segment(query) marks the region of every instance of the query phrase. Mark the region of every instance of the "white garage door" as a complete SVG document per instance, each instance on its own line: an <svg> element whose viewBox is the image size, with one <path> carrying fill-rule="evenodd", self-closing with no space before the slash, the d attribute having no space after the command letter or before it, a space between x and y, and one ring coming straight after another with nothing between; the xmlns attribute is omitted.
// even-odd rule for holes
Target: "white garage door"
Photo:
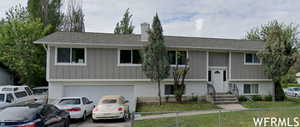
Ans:
<svg viewBox="0 0 300 127"><path fill-rule="evenodd" d="M84 96L89 98L90 100L94 101L95 104L97 104L99 100L102 96L113 95L120 95L125 97L130 103L130 107L133 108L134 106L134 86L124 85L117 85L119 86L111 85L97 85L99 86L91 85L86 85L84 86L64 86L64 95L65 97Z"/></svg>

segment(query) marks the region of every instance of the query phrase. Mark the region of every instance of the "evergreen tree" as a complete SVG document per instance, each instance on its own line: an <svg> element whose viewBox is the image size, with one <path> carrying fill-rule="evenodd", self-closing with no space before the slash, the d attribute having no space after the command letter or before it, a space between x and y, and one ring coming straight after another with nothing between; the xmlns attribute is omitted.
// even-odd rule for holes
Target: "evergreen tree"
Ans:
<svg viewBox="0 0 300 127"><path fill-rule="evenodd" d="M116 24L116 26L114 32L116 34L132 34L134 29L134 26L132 24L132 19L131 21L132 15L131 13L130 15L129 9L130 8L128 8L125 13L122 20Z"/></svg>
<svg viewBox="0 0 300 127"><path fill-rule="evenodd" d="M297 27L294 27L291 23L291 25L280 24L276 20L264 25L262 25L261 28L256 28L247 33L246 38L246 39L253 40L261 40L265 42L264 50L260 51L258 54L262 61L266 72L270 78L272 78L275 88L274 93L275 91L275 99L278 100L284 100L285 96L281 85L281 81L283 77L283 76L287 74L291 67L295 62L298 54L296 44L298 43L297 34Z"/></svg>
<svg viewBox="0 0 300 127"><path fill-rule="evenodd" d="M163 31L158 15L156 14L153 19L152 28L149 32L149 41L150 43L144 47L144 57L143 62L142 69L147 77L151 79L153 81L157 82L158 90L159 104L161 104L161 96L160 83L161 81L169 76L169 72L170 68L168 60L167 50L164 42Z"/></svg>

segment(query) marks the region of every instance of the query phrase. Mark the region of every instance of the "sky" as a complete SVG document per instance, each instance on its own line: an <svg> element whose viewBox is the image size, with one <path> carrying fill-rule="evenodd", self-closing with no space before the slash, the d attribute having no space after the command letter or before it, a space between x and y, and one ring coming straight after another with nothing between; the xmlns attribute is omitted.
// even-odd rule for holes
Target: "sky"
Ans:
<svg viewBox="0 0 300 127"><path fill-rule="evenodd" d="M82 4L85 17L85 24L86 32L97 32L112 33L117 22L122 19L122 16L128 7L133 15L133 23L135 27L134 33L139 34L140 32L140 24L144 22L151 23L154 15L158 12L164 31L164 35L185 36L201 37L220 38L226 38L239 39L243 38L248 31L255 27L257 27L270 21L275 19L281 22L289 24L291 23L300 24L300 0L82 0ZM0 3L0 17L4 17L7 10L11 7L20 4L26 7L27 0L2 0Z"/></svg>

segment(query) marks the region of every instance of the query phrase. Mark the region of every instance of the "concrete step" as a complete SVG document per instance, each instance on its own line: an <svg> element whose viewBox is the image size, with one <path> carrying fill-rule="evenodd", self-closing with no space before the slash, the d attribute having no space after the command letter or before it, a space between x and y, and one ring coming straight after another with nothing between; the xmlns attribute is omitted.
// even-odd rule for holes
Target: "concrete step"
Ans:
<svg viewBox="0 0 300 127"><path fill-rule="evenodd" d="M214 101L237 101L239 99L235 98L215 98Z"/></svg>
<svg viewBox="0 0 300 127"><path fill-rule="evenodd" d="M235 101L214 101L213 104L235 104L239 103L237 100Z"/></svg>
<svg viewBox="0 0 300 127"><path fill-rule="evenodd" d="M236 96L232 95L215 95L215 98L236 98Z"/></svg>

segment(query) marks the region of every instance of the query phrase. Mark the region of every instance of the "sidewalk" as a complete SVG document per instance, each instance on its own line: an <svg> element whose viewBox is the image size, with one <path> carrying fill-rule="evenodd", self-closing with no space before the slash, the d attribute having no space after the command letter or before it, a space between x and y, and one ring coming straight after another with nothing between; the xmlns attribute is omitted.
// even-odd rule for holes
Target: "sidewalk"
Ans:
<svg viewBox="0 0 300 127"><path fill-rule="evenodd" d="M223 105L216 105L221 108L223 109L210 110L196 111L185 111L181 112L163 113L158 115L154 115L144 116L136 117L135 120L139 120L152 119L167 118L169 117L186 116L197 115L206 114L210 114L222 112L234 112L246 110L248 109L239 104L225 104Z"/></svg>

